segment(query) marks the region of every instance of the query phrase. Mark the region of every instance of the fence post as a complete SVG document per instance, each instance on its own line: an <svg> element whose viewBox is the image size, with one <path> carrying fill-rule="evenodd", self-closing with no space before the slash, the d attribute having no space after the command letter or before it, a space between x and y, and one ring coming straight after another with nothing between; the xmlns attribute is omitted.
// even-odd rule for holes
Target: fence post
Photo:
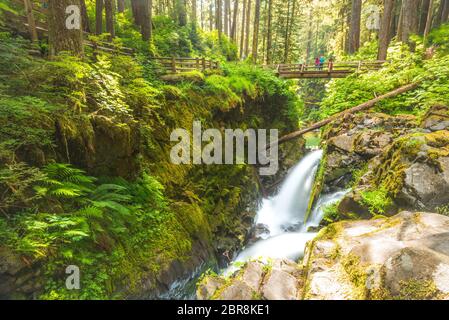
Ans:
<svg viewBox="0 0 449 320"><path fill-rule="evenodd" d="M204 72L206 69L206 61L204 57L202 59L202 71Z"/></svg>
<svg viewBox="0 0 449 320"><path fill-rule="evenodd" d="M172 72L175 73L177 72L176 67L176 61L175 57L172 57L171 66L172 68Z"/></svg>
<svg viewBox="0 0 449 320"><path fill-rule="evenodd" d="M197 56L196 61L196 69L199 70L200 69L199 60Z"/></svg>

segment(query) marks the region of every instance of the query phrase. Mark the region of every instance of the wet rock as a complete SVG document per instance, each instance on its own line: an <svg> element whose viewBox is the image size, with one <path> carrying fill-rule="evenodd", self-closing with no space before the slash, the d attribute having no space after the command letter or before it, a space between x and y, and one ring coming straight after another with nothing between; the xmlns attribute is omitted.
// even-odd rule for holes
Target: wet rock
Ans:
<svg viewBox="0 0 449 320"><path fill-rule="evenodd" d="M354 143L356 136L352 135L348 135L347 133L332 138L328 140L328 146L332 148L337 148L344 151L349 153L353 151Z"/></svg>
<svg viewBox="0 0 449 320"><path fill-rule="evenodd" d="M254 290L244 282L238 280L226 287L224 289L219 295L217 298L219 300L251 300L254 298L255 294Z"/></svg>
<svg viewBox="0 0 449 320"><path fill-rule="evenodd" d="M305 298L310 299L445 299L449 297L449 217L430 213L419 213L403 212L393 217L366 221L342 222L332 225L322 232L317 240L309 244L304 262L308 267L305 281L309 284L306 287Z"/></svg>
<svg viewBox="0 0 449 320"><path fill-rule="evenodd" d="M303 280L302 282L303 268L294 262L287 259L277 259L270 262L251 261L245 264L242 269L235 273L229 278L210 276L205 277L198 285L197 296L200 299L210 299L212 298L230 300L265 299L284 300L291 300L298 299L302 294Z"/></svg>
<svg viewBox="0 0 449 320"><path fill-rule="evenodd" d="M414 163L404 171L405 178L404 176L403 186L397 197L397 201L405 206L420 209L434 209L449 202L449 157L443 157L438 159L438 169L434 165L421 162Z"/></svg>
<svg viewBox="0 0 449 320"><path fill-rule="evenodd" d="M385 132L377 130L365 130L358 135L354 148L354 152L365 157L370 158L380 154L384 148L390 144L393 140L393 134L389 132Z"/></svg>
<svg viewBox="0 0 449 320"><path fill-rule="evenodd" d="M259 240L264 239L268 237L270 233L268 226L264 224L258 224L251 228L251 229L248 235L247 240L247 245L251 245Z"/></svg>
<svg viewBox="0 0 449 320"><path fill-rule="evenodd" d="M213 296L217 289L225 284L225 280L221 278L217 277L213 277L211 276L209 277L208 277L203 281L201 283L198 287L197 292L197 298L200 300L205 300L209 299Z"/></svg>
<svg viewBox="0 0 449 320"><path fill-rule="evenodd" d="M263 267L264 267L261 263L257 262L249 262L246 266L241 276L241 280L255 291L259 291L258 290L263 279L264 271Z"/></svg>
<svg viewBox="0 0 449 320"><path fill-rule="evenodd" d="M424 117L420 127L432 131L443 130L449 128L449 107L441 105L437 105L430 108Z"/></svg>
<svg viewBox="0 0 449 320"><path fill-rule="evenodd" d="M262 289L262 293L265 298L269 300L296 300L298 293L298 285L297 281L295 277L283 271L277 269L273 269L267 276L264 284Z"/></svg>

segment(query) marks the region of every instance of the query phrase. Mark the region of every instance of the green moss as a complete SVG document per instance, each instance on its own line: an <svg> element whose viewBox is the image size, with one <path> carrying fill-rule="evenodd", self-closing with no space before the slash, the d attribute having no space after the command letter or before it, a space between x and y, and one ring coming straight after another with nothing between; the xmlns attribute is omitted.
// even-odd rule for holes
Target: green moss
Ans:
<svg viewBox="0 0 449 320"><path fill-rule="evenodd" d="M336 238L340 233L343 227L342 222L338 222L331 224L320 230L316 237L315 237L313 241L326 240L332 240Z"/></svg>
<svg viewBox="0 0 449 320"><path fill-rule="evenodd" d="M366 295L366 288L367 274L365 270L361 265L359 257L353 254L349 254L344 256L340 261L344 269L348 275L351 282L354 285L355 289L354 291L356 299L363 299Z"/></svg>
<svg viewBox="0 0 449 320"><path fill-rule="evenodd" d="M370 213L374 216L378 214L383 214L388 211L388 209L393 203L386 188L382 185L379 189L364 191L360 193L362 199L362 203L368 207L370 211Z"/></svg>
<svg viewBox="0 0 449 320"><path fill-rule="evenodd" d="M407 281L400 281L400 291L399 295L395 298L403 300L426 300L436 298L438 291L434 282L430 280L425 280L411 279Z"/></svg>

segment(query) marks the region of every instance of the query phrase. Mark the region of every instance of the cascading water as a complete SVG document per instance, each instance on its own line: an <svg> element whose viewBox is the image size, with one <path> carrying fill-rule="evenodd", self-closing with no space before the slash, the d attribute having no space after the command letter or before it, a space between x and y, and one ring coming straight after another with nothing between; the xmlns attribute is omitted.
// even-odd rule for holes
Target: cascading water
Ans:
<svg viewBox="0 0 449 320"><path fill-rule="evenodd" d="M262 224L267 226L270 232L271 237L284 233L288 228L302 223L307 209L315 175L321 159L323 152L319 150L310 153L301 160L291 171L282 185L278 195L271 199L265 200L261 209L258 213L255 220L255 224Z"/></svg>
<svg viewBox="0 0 449 320"><path fill-rule="evenodd" d="M295 260L303 256L306 242L314 238L316 233L306 231L311 227L318 227L324 215L323 209L327 206L338 201L343 198L347 191L340 191L327 195L322 195L318 200L307 222L304 221L316 173L323 154L322 150L311 152L300 161L291 171L283 183L278 194L270 199L264 199L255 219L255 225L263 225L267 230L266 234L261 235L261 239L243 249L223 273L228 276L238 268L239 263L255 259L284 258ZM183 279L174 283L167 294L161 295L161 299L193 299L195 294L194 289L198 277L201 272L192 274L188 279Z"/></svg>
<svg viewBox="0 0 449 320"><path fill-rule="evenodd" d="M230 266L224 273L229 274L236 270L236 264L254 259L281 258L287 258L295 260L303 256L306 242L314 238L316 233L306 231L311 227L315 227L319 225L324 215L323 209L327 206L340 200L348 191L341 191L328 195L324 195L320 197L307 222L305 221L305 215L307 210L315 176L323 154L322 150L310 152L291 171L282 185L279 193L272 198L263 200L262 205L255 219L255 225L263 226L267 231L259 240L239 253Z"/></svg>

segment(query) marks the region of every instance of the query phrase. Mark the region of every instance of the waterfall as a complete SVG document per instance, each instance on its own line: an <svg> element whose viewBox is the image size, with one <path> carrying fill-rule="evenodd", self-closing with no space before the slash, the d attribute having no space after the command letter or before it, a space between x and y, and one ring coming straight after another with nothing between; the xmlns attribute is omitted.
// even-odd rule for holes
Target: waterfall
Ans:
<svg viewBox="0 0 449 320"><path fill-rule="evenodd" d="M304 221L310 198L316 173L323 154L322 150L317 150L309 153L292 169L283 183L278 194L272 198L263 200L262 205L255 218L255 225L263 226L267 231L258 241L243 249L237 256L229 267L223 271L225 275L234 272L242 262L257 259L267 260L266 259L286 258L297 260L303 256L306 243L315 237L317 233L307 232L308 228L318 226L323 218L325 207L342 199L348 191L339 191L332 194L320 196L310 216L309 222Z"/></svg>
<svg viewBox="0 0 449 320"><path fill-rule="evenodd" d="M305 215L307 210L315 175L323 153L321 149L310 153L301 160L291 171L282 185L279 194L273 198L263 202L263 205L256 217L255 223L266 225L270 231L270 236L275 236L281 234L291 226L303 224Z"/></svg>

